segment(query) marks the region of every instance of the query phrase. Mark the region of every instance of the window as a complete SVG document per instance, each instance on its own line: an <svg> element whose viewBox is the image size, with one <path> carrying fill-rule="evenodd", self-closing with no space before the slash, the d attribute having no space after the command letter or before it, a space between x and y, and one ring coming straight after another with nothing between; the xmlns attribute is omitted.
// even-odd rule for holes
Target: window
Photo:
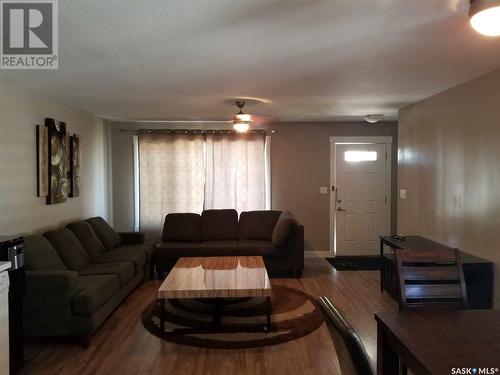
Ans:
<svg viewBox="0 0 500 375"><path fill-rule="evenodd" d="M355 162L372 161L376 161L378 156L376 151L363 151L349 150L351 151L346 151L344 154L344 160L347 162Z"/></svg>
<svg viewBox="0 0 500 375"><path fill-rule="evenodd" d="M217 134L206 136L206 170L204 209L234 208L239 212L253 210L262 210L266 208L266 189L265 182L266 178L265 157L265 136L261 134L249 134L242 136L236 136L232 134Z"/></svg>
<svg viewBox="0 0 500 375"><path fill-rule="evenodd" d="M204 137L200 135L141 134L139 138L139 225L141 230L148 231L160 231L166 214L177 212L199 212L203 209L205 176L204 163Z"/></svg>
<svg viewBox="0 0 500 375"><path fill-rule="evenodd" d="M139 192L135 194L139 202L136 207L140 230L156 232L161 230L165 215L176 212L192 212L199 213L204 209L214 209L233 208L239 211L270 209L269 146L270 138L262 134L241 134L203 134L143 134L139 135L136 167L140 170L134 175Z"/></svg>

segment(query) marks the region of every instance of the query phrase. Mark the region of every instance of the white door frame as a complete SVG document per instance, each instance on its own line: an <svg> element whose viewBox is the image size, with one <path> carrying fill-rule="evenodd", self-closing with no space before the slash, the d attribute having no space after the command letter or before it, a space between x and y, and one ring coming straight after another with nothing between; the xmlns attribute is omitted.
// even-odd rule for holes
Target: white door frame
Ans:
<svg viewBox="0 0 500 375"><path fill-rule="evenodd" d="M336 215L335 213L337 184L336 183L336 144L386 144L387 155L386 170L386 191L388 195L388 203L387 207L389 220L392 220L391 202L392 198L391 183L392 177L391 173L392 169L392 136L348 136L344 137L330 137L330 231L330 248L329 252L331 257L336 255L335 227L336 223Z"/></svg>

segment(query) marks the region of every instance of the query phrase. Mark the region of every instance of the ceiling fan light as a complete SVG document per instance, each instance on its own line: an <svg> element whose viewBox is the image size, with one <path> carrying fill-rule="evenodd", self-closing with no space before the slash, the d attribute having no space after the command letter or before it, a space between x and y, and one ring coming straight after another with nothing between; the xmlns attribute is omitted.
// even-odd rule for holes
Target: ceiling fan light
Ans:
<svg viewBox="0 0 500 375"><path fill-rule="evenodd" d="M251 120L251 115L243 113L243 108L245 105L245 101L239 100L236 101L236 105L239 109L239 111L233 118L233 127L237 132L242 133L246 133L249 129L249 127L252 121Z"/></svg>
<svg viewBox="0 0 500 375"><path fill-rule="evenodd" d="M249 129L249 123L244 121L238 121L240 122L235 122L233 123L233 127L237 132L242 133L246 133Z"/></svg>
<svg viewBox="0 0 500 375"><path fill-rule="evenodd" d="M233 121L238 122L238 121L243 122L250 122L251 120L251 115L243 113L239 113L237 114L236 114L233 120Z"/></svg>
<svg viewBox="0 0 500 375"><path fill-rule="evenodd" d="M486 36L500 36L500 0L475 0L471 2L469 14L471 26L479 33Z"/></svg>

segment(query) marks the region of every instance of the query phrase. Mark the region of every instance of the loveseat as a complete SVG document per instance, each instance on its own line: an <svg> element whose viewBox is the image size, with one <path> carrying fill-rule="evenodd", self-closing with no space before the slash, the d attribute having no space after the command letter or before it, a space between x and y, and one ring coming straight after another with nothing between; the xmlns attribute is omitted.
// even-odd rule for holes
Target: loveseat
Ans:
<svg viewBox="0 0 500 375"><path fill-rule="evenodd" d="M73 222L66 227L49 231L41 235L33 235L25 237L26 294L24 298L23 318L25 336L51 336L68 335L81 336L83 344L88 345L90 337L112 313L133 289L143 281L147 273L153 246L145 244L143 234L134 232L116 233L102 217L95 217L84 221Z"/></svg>
<svg viewBox="0 0 500 375"><path fill-rule="evenodd" d="M161 242L156 245L152 259L160 278L171 268L180 257L229 256L263 256L269 276L278 276L293 275L300 278L304 265L304 228L297 221L289 211L254 211L242 212L239 218L236 210L225 209L223 210L204 210L201 215L192 213L178 213L168 214L165 219Z"/></svg>

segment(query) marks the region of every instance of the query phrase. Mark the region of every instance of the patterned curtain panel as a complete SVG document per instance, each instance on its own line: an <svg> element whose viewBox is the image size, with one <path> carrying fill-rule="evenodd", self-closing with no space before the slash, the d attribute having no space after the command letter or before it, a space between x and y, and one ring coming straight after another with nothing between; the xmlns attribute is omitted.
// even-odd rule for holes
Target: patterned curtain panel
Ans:
<svg viewBox="0 0 500 375"><path fill-rule="evenodd" d="M139 139L139 175L140 197L140 230L152 232L160 232L163 225L164 218L168 213L183 212L190 212L199 213L203 210L205 177L204 164L204 135L176 135L140 134Z"/></svg>
<svg viewBox="0 0 500 375"><path fill-rule="evenodd" d="M216 209L233 208L240 212L250 210L266 210L265 161L265 136L257 134L215 134L206 136L206 173L205 196L205 209Z"/></svg>

